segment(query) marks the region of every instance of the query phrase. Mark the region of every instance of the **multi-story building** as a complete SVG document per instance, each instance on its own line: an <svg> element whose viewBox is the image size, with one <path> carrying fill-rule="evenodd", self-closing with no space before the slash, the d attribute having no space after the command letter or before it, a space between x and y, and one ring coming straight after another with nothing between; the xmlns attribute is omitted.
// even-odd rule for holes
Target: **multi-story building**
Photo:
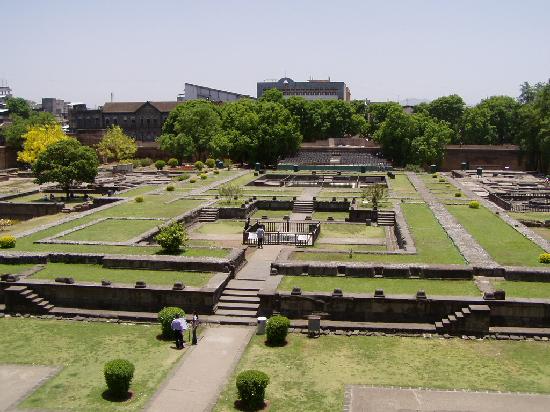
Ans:
<svg viewBox="0 0 550 412"><path fill-rule="evenodd" d="M42 98L42 103L41 107L44 112L48 112L54 115L57 119L61 121L65 119L68 113L68 107L65 101L61 99L51 98Z"/></svg>
<svg viewBox="0 0 550 412"><path fill-rule="evenodd" d="M0 106L3 106L8 98L12 97L12 91L10 87L3 81L0 85Z"/></svg>
<svg viewBox="0 0 550 412"><path fill-rule="evenodd" d="M184 93L177 95L177 101L181 102L198 99L203 99L218 103L223 102L229 102L244 98L251 98L251 96L227 91L207 87L188 83L185 83Z"/></svg>
<svg viewBox="0 0 550 412"><path fill-rule="evenodd" d="M89 131L95 131L108 128L112 125L117 125L121 127L125 133L139 141L153 141L161 134L162 126L171 111L177 106L178 102L171 101L167 102L109 102L97 109L88 109L85 104L74 104L69 112L69 124L70 130L79 134Z"/></svg>
<svg viewBox="0 0 550 412"><path fill-rule="evenodd" d="M344 82L332 82L330 79L326 80L315 80L311 79L305 82L297 82L290 78L286 77L275 81L266 81L257 83L257 97L260 98L265 91L274 88L281 91L286 98L293 96L297 96L302 97L308 100L326 100L337 99L347 101L351 101L351 94L349 89Z"/></svg>

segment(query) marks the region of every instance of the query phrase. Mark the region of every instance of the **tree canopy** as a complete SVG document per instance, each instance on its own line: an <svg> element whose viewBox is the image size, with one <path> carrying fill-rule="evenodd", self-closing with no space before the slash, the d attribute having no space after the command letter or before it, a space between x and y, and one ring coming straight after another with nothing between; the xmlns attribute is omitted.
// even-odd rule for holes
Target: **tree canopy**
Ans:
<svg viewBox="0 0 550 412"><path fill-rule="evenodd" d="M23 147L24 136L31 127L36 126L40 126L50 124L56 124L56 119L51 113L45 112L36 112L32 111L28 117L22 117L21 115L14 113L10 113L10 123L2 128L2 133L5 138L7 146L19 150Z"/></svg>
<svg viewBox="0 0 550 412"><path fill-rule="evenodd" d="M8 109L10 114L19 116L25 119L29 118L32 112L32 109L25 99L16 97L11 97L6 101L6 105Z"/></svg>
<svg viewBox="0 0 550 412"><path fill-rule="evenodd" d="M100 157L106 162L113 160L114 161L119 161L133 158L137 151L137 145L134 139L125 134L120 126L114 125L107 130L97 147L97 151Z"/></svg>
<svg viewBox="0 0 550 412"><path fill-rule="evenodd" d="M36 160L40 154L53 144L68 138L62 130L60 125L56 123L57 124L48 124L41 126L32 126L23 136L23 150L18 153L18 161L32 165Z"/></svg>
<svg viewBox="0 0 550 412"><path fill-rule="evenodd" d="M33 163L32 170L38 184L50 182L56 182L61 186L68 197L70 188L77 184L85 182L89 183L93 183L98 172L99 161L95 152L92 148L81 145L76 139L70 138L66 138L49 146L38 156L37 160Z"/></svg>

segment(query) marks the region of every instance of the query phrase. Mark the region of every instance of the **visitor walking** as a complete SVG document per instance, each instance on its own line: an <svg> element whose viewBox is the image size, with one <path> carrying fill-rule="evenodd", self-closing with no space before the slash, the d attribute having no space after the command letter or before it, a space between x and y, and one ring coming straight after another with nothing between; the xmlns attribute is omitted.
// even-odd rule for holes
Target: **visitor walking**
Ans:
<svg viewBox="0 0 550 412"><path fill-rule="evenodd" d="M263 250L263 244L265 232L263 226L258 226L260 227L256 230L257 242L258 248L262 248Z"/></svg>
<svg viewBox="0 0 550 412"><path fill-rule="evenodd" d="M200 322L198 314L195 312L193 312L192 325L192 345L196 345L197 343L197 330Z"/></svg>

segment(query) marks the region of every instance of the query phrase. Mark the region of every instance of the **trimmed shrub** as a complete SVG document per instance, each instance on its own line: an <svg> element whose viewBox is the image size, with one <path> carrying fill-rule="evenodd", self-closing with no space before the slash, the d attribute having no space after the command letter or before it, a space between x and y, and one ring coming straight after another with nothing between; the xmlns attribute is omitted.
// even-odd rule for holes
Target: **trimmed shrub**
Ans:
<svg viewBox="0 0 550 412"><path fill-rule="evenodd" d="M210 168L214 168L215 166L215 160L212 158L208 158L207 160L206 158L205 164Z"/></svg>
<svg viewBox="0 0 550 412"><path fill-rule="evenodd" d="M268 319L266 325L266 329L267 343L276 346L280 346L284 344L288 333L288 329L290 325L290 322L288 318L284 316L276 315Z"/></svg>
<svg viewBox="0 0 550 412"><path fill-rule="evenodd" d="M155 237L155 239L162 248L165 253L172 254L177 254L182 246L185 247L188 237L187 231L183 225L179 223L173 223L169 225L164 227L160 231Z"/></svg>
<svg viewBox="0 0 550 412"><path fill-rule="evenodd" d="M216 169L212 172L217 175L221 172L217 169Z"/></svg>
<svg viewBox="0 0 550 412"><path fill-rule="evenodd" d="M540 263L549 264L550 262L550 253L543 253L539 255L539 261Z"/></svg>
<svg viewBox="0 0 550 412"><path fill-rule="evenodd" d="M163 338L170 339L175 339L175 334L171 327L171 323L174 319L186 316L185 313L181 308L175 307L164 307L158 314L158 319L161 325L161 333Z"/></svg>
<svg viewBox="0 0 550 412"><path fill-rule="evenodd" d="M440 178L437 180L441 183L445 183L446 181L446 179L444 178Z"/></svg>
<svg viewBox="0 0 550 412"><path fill-rule="evenodd" d="M167 163L169 167L174 168L178 166L179 164L178 160L175 158L170 158Z"/></svg>
<svg viewBox="0 0 550 412"><path fill-rule="evenodd" d="M183 181L189 179L190 175L188 174L183 174L177 177L178 182L179 181Z"/></svg>
<svg viewBox="0 0 550 412"><path fill-rule="evenodd" d="M127 394L133 377L135 368L133 364L127 360L123 359L115 359L108 362L104 365L104 376L109 392L114 396L122 398Z"/></svg>
<svg viewBox="0 0 550 412"><path fill-rule="evenodd" d="M201 161L196 161L194 164L195 168L200 171L204 168L204 163Z"/></svg>
<svg viewBox="0 0 550 412"><path fill-rule="evenodd" d="M142 167L146 167L151 165L153 163L152 159L148 158L142 158L144 159L140 159L140 164Z"/></svg>
<svg viewBox="0 0 550 412"><path fill-rule="evenodd" d="M0 248L5 249L10 248L14 248L16 244L16 238L13 236L10 235L0 236Z"/></svg>
<svg viewBox="0 0 550 412"><path fill-rule="evenodd" d="M420 173L424 171L421 166L413 164L407 164L404 169L406 171Z"/></svg>
<svg viewBox="0 0 550 412"><path fill-rule="evenodd" d="M134 198L135 202L140 203L144 202L144 198L142 196L138 196Z"/></svg>
<svg viewBox="0 0 550 412"><path fill-rule="evenodd" d="M170 192L175 190L175 187L172 185L170 185L166 187L166 190Z"/></svg>
<svg viewBox="0 0 550 412"><path fill-rule="evenodd" d="M155 166L157 170L161 170L165 167L166 163L166 162L162 160L158 160L155 162Z"/></svg>
<svg viewBox="0 0 550 412"><path fill-rule="evenodd" d="M132 161L133 167L135 167L136 168L141 166L141 159L133 159Z"/></svg>
<svg viewBox="0 0 550 412"><path fill-rule="evenodd" d="M243 407L247 410L252 410L261 408L264 404L265 390L270 381L268 375L263 372L256 370L245 370L237 375L236 382L237 391Z"/></svg>
<svg viewBox="0 0 550 412"><path fill-rule="evenodd" d="M227 158L225 159L223 159L224 166L227 167L227 170L231 170L233 166L233 161L231 159Z"/></svg>
<svg viewBox="0 0 550 412"><path fill-rule="evenodd" d="M195 180L197 179L193 178L189 180L190 183L194 183L197 181Z"/></svg>
<svg viewBox="0 0 550 412"><path fill-rule="evenodd" d="M474 209L478 209L480 208L480 204L479 202L474 200L475 201L470 201L468 205L468 207Z"/></svg>
<svg viewBox="0 0 550 412"><path fill-rule="evenodd" d="M438 178L438 175L437 174L433 174L432 177L433 178Z"/></svg>
<svg viewBox="0 0 550 412"><path fill-rule="evenodd" d="M207 174L202 173L200 176L201 179L203 180L207 179L208 175L207 177Z"/></svg>
<svg viewBox="0 0 550 412"><path fill-rule="evenodd" d="M462 195L462 193L460 192L455 192L454 196L457 197L461 197Z"/></svg>

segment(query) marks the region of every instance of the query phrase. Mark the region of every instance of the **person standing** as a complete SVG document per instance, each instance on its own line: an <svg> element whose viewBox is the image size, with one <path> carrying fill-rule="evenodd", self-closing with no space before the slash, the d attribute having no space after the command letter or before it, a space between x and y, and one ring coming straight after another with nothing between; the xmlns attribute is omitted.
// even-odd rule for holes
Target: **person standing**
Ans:
<svg viewBox="0 0 550 412"><path fill-rule="evenodd" d="M192 345L196 345L197 343L197 330L200 322L198 314L195 312L193 312L192 325Z"/></svg>
<svg viewBox="0 0 550 412"><path fill-rule="evenodd" d="M263 226L259 226L259 227L256 232L258 249L259 248L262 248L263 250L263 244L265 232Z"/></svg>
<svg viewBox="0 0 550 412"><path fill-rule="evenodd" d="M171 326L172 330L173 330L175 335L175 339L176 349L183 349L184 347L184 342L183 333L184 327L183 323L186 320L181 318L177 318L172 321Z"/></svg>

